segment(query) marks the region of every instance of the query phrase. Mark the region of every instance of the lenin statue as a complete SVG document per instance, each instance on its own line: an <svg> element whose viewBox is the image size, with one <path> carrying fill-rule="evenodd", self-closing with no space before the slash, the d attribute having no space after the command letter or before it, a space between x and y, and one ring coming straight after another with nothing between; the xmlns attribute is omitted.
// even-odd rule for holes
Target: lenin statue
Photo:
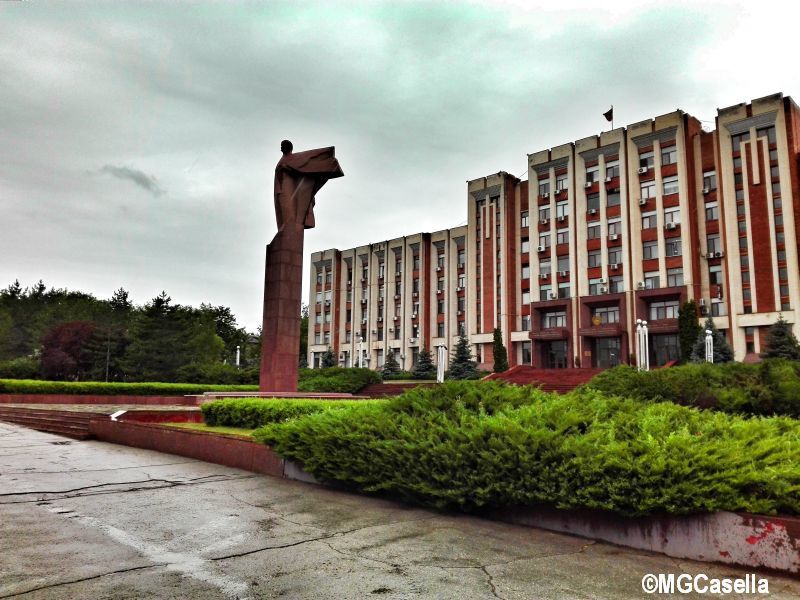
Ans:
<svg viewBox="0 0 800 600"><path fill-rule="evenodd" d="M294 153L292 143L285 139L281 144L282 157L275 167L274 199L278 231L267 249L262 334L262 359L260 373L260 392L297 392L300 339L300 315L302 295L304 230L315 227L314 213L315 195L327 181L344 175L335 156L334 146Z"/></svg>

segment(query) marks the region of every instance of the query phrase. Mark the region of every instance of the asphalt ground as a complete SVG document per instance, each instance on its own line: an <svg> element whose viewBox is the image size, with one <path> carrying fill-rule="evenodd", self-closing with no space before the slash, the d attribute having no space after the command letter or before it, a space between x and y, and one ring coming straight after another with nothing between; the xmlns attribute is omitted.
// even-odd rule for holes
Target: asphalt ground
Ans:
<svg viewBox="0 0 800 600"><path fill-rule="evenodd" d="M646 573L705 574L711 577L742 577L747 570L680 560L574 537L462 515L442 514L293 481L278 479L166 454L93 441L81 442L0 422L0 599L214 599L364 599L616 599L643 598L641 579ZM800 581L762 572L769 582L769 595L728 595L724 598L799 598ZM712 595L688 594L679 598L708 598Z"/></svg>

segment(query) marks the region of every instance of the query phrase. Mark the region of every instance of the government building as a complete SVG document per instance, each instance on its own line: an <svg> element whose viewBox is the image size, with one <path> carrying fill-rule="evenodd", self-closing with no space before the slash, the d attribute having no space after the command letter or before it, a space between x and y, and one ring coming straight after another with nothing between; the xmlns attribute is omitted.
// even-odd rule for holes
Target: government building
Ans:
<svg viewBox="0 0 800 600"><path fill-rule="evenodd" d="M737 360L755 360L764 346L766 332L780 315L794 325L800 300L798 259L800 216L800 111L791 98L778 94L717 110L715 131L704 131L699 120L680 110L528 155L527 182L503 171L467 182L467 225L442 231L418 233L344 250L333 249L312 253L309 307L309 365L319 366L322 355L330 346L342 367L363 365L379 369L391 350L403 369L410 370L421 350L446 345L451 351L460 332L467 334L481 368L492 369L492 330L501 327L511 366L526 365L543 368L607 368L621 363L634 364L636 319L648 321L651 366L662 365L679 357L677 310L691 298L700 306L701 322L709 315L731 344Z"/></svg>

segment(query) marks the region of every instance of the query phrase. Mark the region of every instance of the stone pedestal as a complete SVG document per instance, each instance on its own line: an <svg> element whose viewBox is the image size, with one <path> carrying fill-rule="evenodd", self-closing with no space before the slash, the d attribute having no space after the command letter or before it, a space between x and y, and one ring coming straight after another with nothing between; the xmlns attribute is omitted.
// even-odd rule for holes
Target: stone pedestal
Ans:
<svg viewBox="0 0 800 600"><path fill-rule="evenodd" d="M262 357L260 373L260 391L265 392L297 392L300 339L300 317L302 293L304 228L302 224L296 225L286 223L267 246L262 333Z"/></svg>

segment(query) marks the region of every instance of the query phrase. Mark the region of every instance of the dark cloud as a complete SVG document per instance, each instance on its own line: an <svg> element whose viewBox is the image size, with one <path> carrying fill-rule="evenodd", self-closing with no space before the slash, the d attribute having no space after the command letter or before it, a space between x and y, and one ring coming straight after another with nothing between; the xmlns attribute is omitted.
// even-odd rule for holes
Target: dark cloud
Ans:
<svg viewBox="0 0 800 600"><path fill-rule="evenodd" d="M156 197L163 195L165 192L159 185L155 177L147 174L139 170L124 166L104 165L98 172L109 174L119 179L128 180Z"/></svg>
<svg viewBox="0 0 800 600"><path fill-rule="evenodd" d="M528 153L591 135L608 126L601 114L613 103L619 126L681 108L700 117L712 116L713 109L800 85L799 77L781 69L775 85L763 85L768 61L760 52L781 56L781 35L760 42L754 36L780 24L773 19L744 36L734 36L731 20L738 10L719 3L633 8L609 16L602 12L553 10L550 2L534 8L465 3L373 2L276 2L264 3L194 3L191 10L173 3L79 3L0 3L0 107L0 181L3 233L0 237L0 287L15 279L81 288L105 297L123 285L140 304L165 289L179 302L226 304L252 329L259 321L265 245L276 231L271 197L272 175L281 139L291 139L298 150L334 144L346 175L324 187L317 200L317 228L306 233L306 251L356 245L420 231L448 228L466 220L465 180L504 170L524 175ZM719 38L731 38L731 55L711 64L703 59ZM140 201L141 189L159 197L158 209ZM737 47L759 63L745 71ZM109 177L85 177L100 166ZM119 185L120 177L137 185Z"/></svg>

